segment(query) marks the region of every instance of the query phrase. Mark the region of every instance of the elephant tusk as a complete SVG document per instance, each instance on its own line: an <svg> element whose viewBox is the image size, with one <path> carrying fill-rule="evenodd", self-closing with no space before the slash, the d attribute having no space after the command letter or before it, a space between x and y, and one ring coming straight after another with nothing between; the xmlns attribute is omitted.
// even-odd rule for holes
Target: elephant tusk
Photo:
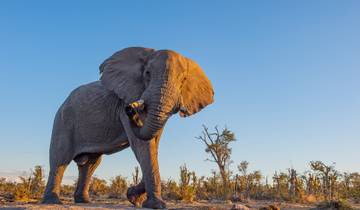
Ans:
<svg viewBox="0 0 360 210"><path fill-rule="evenodd" d="M139 110L143 110L144 108L144 100L140 99L140 100L134 102L130 104L129 105L133 108Z"/></svg>
<svg viewBox="0 0 360 210"><path fill-rule="evenodd" d="M136 101L132 103L131 103L125 107L125 111L129 118L131 120L135 123L137 127L142 127L143 125L143 123L141 119L140 120L139 111L140 111L144 110L145 106L144 105L144 100L140 99L141 100Z"/></svg>

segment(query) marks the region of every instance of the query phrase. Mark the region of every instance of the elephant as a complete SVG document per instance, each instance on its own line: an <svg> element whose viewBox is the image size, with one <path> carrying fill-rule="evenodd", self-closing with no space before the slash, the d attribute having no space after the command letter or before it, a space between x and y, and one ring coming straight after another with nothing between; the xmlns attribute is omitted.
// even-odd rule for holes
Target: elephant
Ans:
<svg viewBox="0 0 360 210"><path fill-rule="evenodd" d="M59 196L62 177L67 166L73 159L77 163L79 175L74 196L75 203L89 203L89 183L92 175L99 164L103 154L108 155L130 147L139 163L143 177L138 185L128 188L127 193L127 198L133 205L149 208L166 208L166 204L161 197L161 183L158 162L158 146L163 129L169 117L177 113L182 117L190 116L196 113L214 101L214 92L211 83L199 65L194 61L171 50L157 50L141 47L130 47L118 51L103 62L100 66L100 80L80 86L72 91L57 111L54 121L49 152L50 169L47 183L42 202L46 203L57 204L61 203Z"/></svg>

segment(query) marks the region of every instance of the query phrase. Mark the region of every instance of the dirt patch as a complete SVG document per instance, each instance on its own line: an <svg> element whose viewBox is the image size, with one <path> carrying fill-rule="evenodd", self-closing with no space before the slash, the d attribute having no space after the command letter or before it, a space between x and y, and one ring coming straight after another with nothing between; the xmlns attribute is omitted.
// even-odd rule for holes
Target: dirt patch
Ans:
<svg viewBox="0 0 360 210"><path fill-rule="evenodd" d="M119 209L124 210L131 210L136 209L128 201L124 201L112 200L100 200L90 204L75 204L70 201L66 201L64 205L47 205L36 203L11 203L0 205L0 209L4 209L8 210L11 209L18 210L16 209L40 210L38 209L45 210L84 210L86 209L103 210ZM228 202L211 202L205 201L190 203L167 201L168 209L177 210L185 210L189 209L202 210L228 210L233 207L234 203ZM254 201L250 201L249 203L240 203L246 206L250 209L258 209L262 207L267 206L274 204L285 210L300 210L313 208L314 206L298 204L278 203L268 202Z"/></svg>

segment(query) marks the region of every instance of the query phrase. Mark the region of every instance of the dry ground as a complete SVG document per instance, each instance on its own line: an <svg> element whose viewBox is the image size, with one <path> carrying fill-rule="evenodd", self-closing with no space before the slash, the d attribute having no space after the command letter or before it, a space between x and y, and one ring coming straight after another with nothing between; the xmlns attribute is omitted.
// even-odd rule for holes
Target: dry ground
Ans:
<svg viewBox="0 0 360 210"><path fill-rule="evenodd" d="M74 204L71 199L63 199L64 203L63 205L44 205L37 202L29 203L14 203L0 204L0 210L4 209L8 210L12 209L17 210L27 209L32 210L82 210L88 209L95 210L110 210L114 209L131 210L137 209L132 206L129 202L125 200L111 199L98 199L94 201L90 204ZM167 201L168 208L174 210L178 209L179 210L193 209L198 210L228 210L232 208L234 204L229 201L229 202L216 201L212 202L205 201L190 203ZM269 205L274 205L279 206L283 210L302 210L314 208L316 207L314 205L298 204L279 202L255 201L250 201L247 203L238 203L244 205L245 205L255 210ZM360 203L352 206L360 210Z"/></svg>
<svg viewBox="0 0 360 210"><path fill-rule="evenodd" d="M107 200L97 200L90 204L75 204L70 201L65 201L65 205L44 205L36 203L12 203L0 205L0 209L29 209L60 210L82 210L86 209L103 210L118 209L131 210L136 209L130 203L126 201L122 201L106 199ZM179 209L183 210L188 209L211 210L224 210L231 209L234 204L230 202L200 202L188 203L167 201L168 207L170 209ZM276 203L266 202L252 201L242 205L246 205L252 209L259 209L260 207L267 206L271 204L279 205L281 209L295 210L299 209L300 210L313 208L314 206L299 204Z"/></svg>

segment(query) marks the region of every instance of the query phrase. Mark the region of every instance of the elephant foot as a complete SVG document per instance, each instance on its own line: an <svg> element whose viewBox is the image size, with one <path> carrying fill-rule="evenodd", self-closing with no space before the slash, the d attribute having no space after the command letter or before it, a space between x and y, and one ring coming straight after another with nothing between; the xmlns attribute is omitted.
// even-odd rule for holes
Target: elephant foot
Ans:
<svg viewBox="0 0 360 210"><path fill-rule="evenodd" d="M42 204L62 204L62 203L59 197L56 193L49 193L51 194L44 195L44 197L42 201Z"/></svg>
<svg viewBox="0 0 360 210"><path fill-rule="evenodd" d="M75 203L91 203L90 199L86 198L76 198L74 199Z"/></svg>
<svg viewBox="0 0 360 210"><path fill-rule="evenodd" d="M142 207L144 208L161 209L165 209L166 207L166 203L162 200L158 198L152 197L148 197L146 201L143 203Z"/></svg>
<svg viewBox="0 0 360 210"><path fill-rule="evenodd" d="M89 200L89 196L79 195L75 195L74 198L75 203L91 203L90 198Z"/></svg>
<svg viewBox="0 0 360 210"><path fill-rule="evenodd" d="M146 198L146 193L142 192L140 192L134 187L129 187L127 191L127 198L134 206L138 208L142 206L142 204Z"/></svg>

